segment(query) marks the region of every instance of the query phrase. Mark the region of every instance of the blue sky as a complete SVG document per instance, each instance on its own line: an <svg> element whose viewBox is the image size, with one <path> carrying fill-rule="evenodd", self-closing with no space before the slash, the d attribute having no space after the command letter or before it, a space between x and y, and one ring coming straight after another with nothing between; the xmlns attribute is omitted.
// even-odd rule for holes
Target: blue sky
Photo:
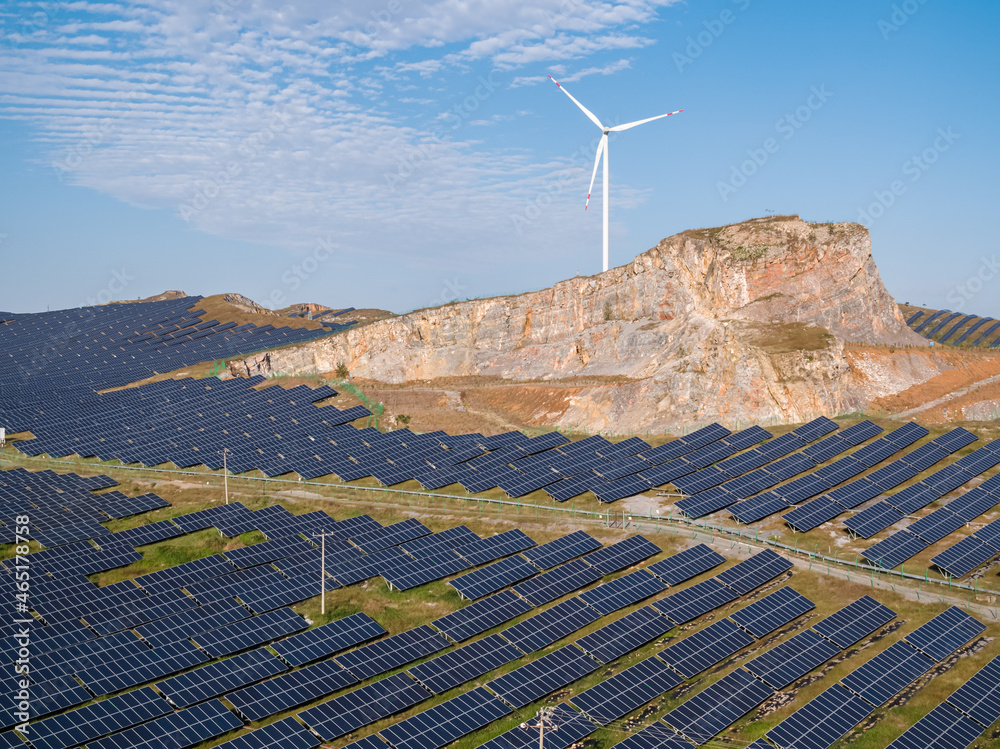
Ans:
<svg viewBox="0 0 1000 749"><path fill-rule="evenodd" d="M610 0L600 3L571 0L362 0L286 2L275 0L169 0L149 4L12 2L0 7L0 169L0 309L25 312L145 296L173 287L201 295L236 290L275 307L296 301L405 311L462 298L521 292L601 269L600 181L589 212L583 206L599 131L545 77L549 72L604 121L613 125L682 108L684 113L625 132L611 142L611 264L620 266L674 232L777 212L817 221L863 221L870 225L874 255L890 291L900 300L1000 316L994 221L1000 148L997 141L1000 6L982 1L784 0Z"/></svg>

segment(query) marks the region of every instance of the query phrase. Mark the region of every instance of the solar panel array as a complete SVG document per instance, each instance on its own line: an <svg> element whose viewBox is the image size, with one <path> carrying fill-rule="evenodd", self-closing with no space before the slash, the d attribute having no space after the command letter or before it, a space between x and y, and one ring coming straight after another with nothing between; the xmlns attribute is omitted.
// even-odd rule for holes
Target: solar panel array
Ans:
<svg viewBox="0 0 1000 749"><path fill-rule="evenodd" d="M861 555L868 561L884 569L892 569L991 509L1000 502L1000 491L995 484L984 483L864 550ZM991 443L958 460L947 468L954 468L947 481L935 482L933 490L919 492L920 503L933 501L978 475L978 469L985 464L989 469L1000 462L1000 444ZM995 545L981 543L988 532L982 537L972 534L976 541L967 541L955 551L947 550L934 557L933 563L949 574L959 578L990 558ZM976 458L965 466L974 466L967 469L961 465L968 458ZM989 458L985 461L975 457L984 452ZM905 508L908 513L920 508L911 506ZM929 487L932 477L924 482Z"/></svg>
<svg viewBox="0 0 1000 749"><path fill-rule="evenodd" d="M909 486L845 520L844 526L856 535L868 538L898 522L905 517L940 499L965 483L1000 463L1000 446L989 443L952 463L939 469L926 478ZM968 446L977 438L963 429L956 429L924 445L900 459L913 465L914 476L950 454ZM904 482L900 481L893 485L882 487L885 491ZM922 459L920 451L926 451L927 459Z"/></svg>
<svg viewBox="0 0 1000 749"><path fill-rule="evenodd" d="M895 642L793 713L767 733L767 737L779 746L791 749L827 749L849 732L852 728L933 667L937 661L946 657L984 630L985 626L954 606L920 627L904 639ZM952 708L947 708L928 720L918 729L919 723L906 732L910 738L897 740L892 746L929 746L923 743L911 743L920 735L927 738L935 728L941 728L941 736L949 736L948 740L933 746L964 746L968 743L951 743L956 735L968 735L967 726L943 718ZM847 618L846 614L837 620L830 632L842 633ZM864 602L868 612L877 611L870 602ZM983 730L980 726L969 738L975 738ZM841 642L852 640L856 633L850 633Z"/></svg>
<svg viewBox="0 0 1000 749"><path fill-rule="evenodd" d="M908 318L907 323L909 327L929 340L935 340L940 344L959 346L966 344L974 346L985 346L993 348L1000 346L1000 335L995 335L1000 325L994 318L970 314L966 315L948 310L919 310Z"/></svg>

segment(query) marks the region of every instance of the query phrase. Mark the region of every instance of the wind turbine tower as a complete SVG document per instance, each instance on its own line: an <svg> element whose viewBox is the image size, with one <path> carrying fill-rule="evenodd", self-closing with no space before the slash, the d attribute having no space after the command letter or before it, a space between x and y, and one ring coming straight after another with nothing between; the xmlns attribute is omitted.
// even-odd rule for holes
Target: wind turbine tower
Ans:
<svg viewBox="0 0 1000 749"><path fill-rule="evenodd" d="M612 127L604 126L599 119L568 92L565 88L549 75L549 77L602 132L602 137L596 152L594 168L585 206L585 210L589 207L589 203L598 168L603 154L603 270L607 271L609 266L609 134L613 132L620 132L642 124L667 117L684 111L680 110Z"/></svg>

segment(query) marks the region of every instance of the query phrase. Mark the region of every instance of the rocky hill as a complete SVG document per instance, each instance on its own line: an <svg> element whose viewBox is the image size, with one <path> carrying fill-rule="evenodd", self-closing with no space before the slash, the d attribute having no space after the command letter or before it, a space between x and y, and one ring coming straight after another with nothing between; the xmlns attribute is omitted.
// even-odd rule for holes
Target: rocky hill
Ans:
<svg viewBox="0 0 1000 749"><path fill-rule="evenodd" d="M378 321L331 338L231 362L232 374L324 373L344 362L353 375L387 383L485 375L517 382L607 377L607 382L574 389L553 419L556 425L619 431L664 430L706 421L794 421L864 409L873 399L891 395L938 375L946 366L925 351L870 351L848 354L845 344L926 348L927 342L910 330L879 276L867 231L856 223L812 224L793 216L762 218L720 228L688 231L666 239L628 264L595 276L573 278L537 292L451 304Z"/></svg>

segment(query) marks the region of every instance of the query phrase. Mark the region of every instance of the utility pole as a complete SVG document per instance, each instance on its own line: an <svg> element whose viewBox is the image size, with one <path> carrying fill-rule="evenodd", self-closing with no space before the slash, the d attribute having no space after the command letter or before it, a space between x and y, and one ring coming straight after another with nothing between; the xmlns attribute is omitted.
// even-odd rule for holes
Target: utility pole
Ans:
<svg viewBox="0 0 1000 749"><path fill-rule="evenodd" d="M229 452L228 448L224 447L221 452L224 460L224 464L223 468L224 472L224 480L225 502L228 506L228 477L227 460L227 456Z"/></svg>
<svg viewBox="0 0 1000 749"><path fill-rule="evenodd" d="M548 707L542 707L539 712L536 724L522 723L521 727L527 729L532 729L537 727L539 731L539 749L544 749L544 736L546 730L554 731L558 731L558 726L554 719L554 708Z"/></svg>
<svg viewBox="0 0 1000 749"><path fill-rule="evenodd" d="M321 541L321 573L320 577L321 597L321 614L325 614L325 543L326 531L319 534Z"/></svg>

